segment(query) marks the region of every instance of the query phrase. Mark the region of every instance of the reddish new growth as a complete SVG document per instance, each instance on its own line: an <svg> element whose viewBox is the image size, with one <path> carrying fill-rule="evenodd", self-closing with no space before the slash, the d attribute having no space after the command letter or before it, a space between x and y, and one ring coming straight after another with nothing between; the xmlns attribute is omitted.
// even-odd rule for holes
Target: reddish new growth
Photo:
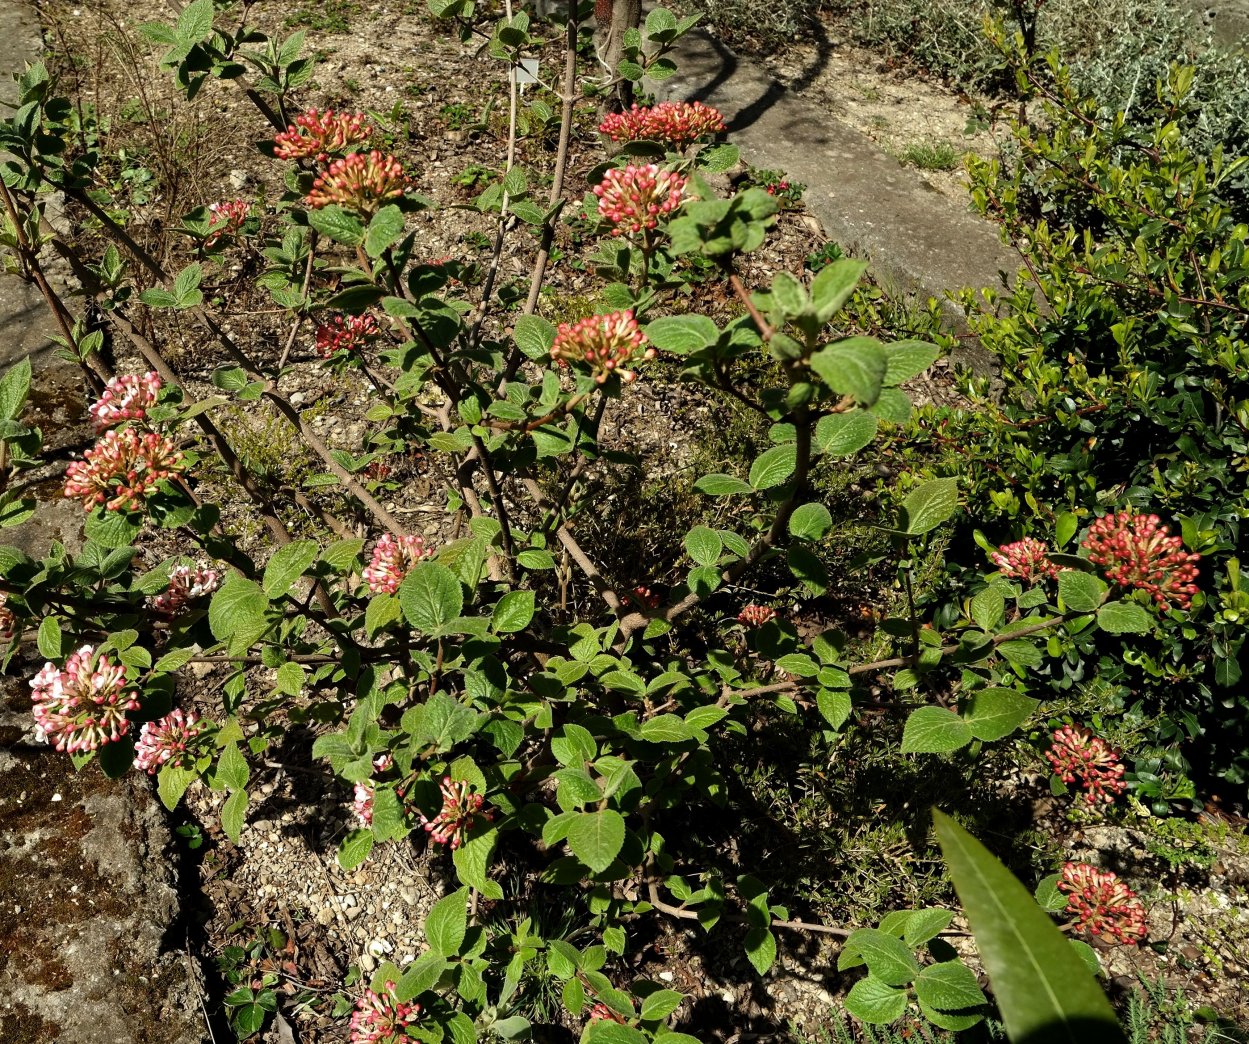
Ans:
<svg viewBox="0 0 1249 1044"><path fill-rule="evenodd" d="M657 227L660 218L676 210L681 205L688 178L671 171L661 170L655 163L610 170L600 184L593 187L593 192L599 199L598 208L600 215L613 225L612 235L634 234Z"/></svg>
<svg viewBox="0 0 1249 1044"><path fill-rule="evenodd" d="M392 156L373 150L368 153L352 153L333 162L326 171L318 176L305 200L308 207L319 208L334 204L366 214L371 213L383 202L403 196L410 185L410 180L405 174L399 161Z"/></svg>
<svg viewBox="0 0 1249 1044"><path fill-rule="evenodd" d="M141 376L135 375L118 376L109 381L99 400L90 406L89 411L98 434L125 421L140 421L145 419L147 409L154 405L163 386L159 375L153 371Z"/></svg>
<svg viewBox="0 0 1249 1044"><path fill-rule="evenodd" d="M412 1039L406 1030L416 1025L421 1009L418 1003L401 1003L394 997L395 981L387 981L382 994L366 988L364 995L358 999L350 1024L350 1044L398 1044Z"/></svg>
<svg viewBox="0 0 1249 1044"><path fill-rule="evenodd" d="M69 656L63 670L48 661L30 682L38 739L51 743L58 751L76 753L94 750L125 735L131 727L125 712L139 708L139 701L132 692L126 691L124 669L102 655L96 661L93 647L88 644Z"/></svg>
<svg viewBox="0 0 1249 1044"><path fill-rule="evenodd" d="M422 560L431 558L437 553L435 548L426 546L422 537L414 535L404 536L397 539L389 534L385 534L377 541L370 564L364 570L362 575L371 592L375 594L394 594L409 571Z"/></svg>
<svg viewBox="0 0 1249 1044"><path fill-rule="evenodd" d="M782 180L774 185L770 185L766 186L765 191L769 194L774 196L779 192L785 192L789 190L790 184L786 181Z"/></svg>
<svg viewBox="0 0 1249 1044"><path fill-rule="evenodd" d="M1172 601L1179 610L1187 610L1197 589L1195 583L1198 573L1195 563L1200 562L1200 555L1183 552L1181 537L1170 537L1168 528L1161 525L1158 516L1125 511L1104 516L1093 523L1082 545L1089 552L1088 559L1102 566L1109 581L1127 587L1135 587L1148 592L1163 612L1170 608Z"/></svg>
<svg viewBox="0 0 1249 1044"><path fill-rule="evenodd" d="M1112 942L1139 944L1147 935L1146 913L1140 899L1110 871L1102 871L1089 864L1068 862L1064 865L1057 888L1068 896L1068 911L1074 914L1076 929Z"/></svg>
<svg viewBox="0 0 1249 1044"><path fill-rule="evenodd" d="M701 137L726 130L722 114L717 110L700 102L665 102L653 107L640 107L634 104L629 112L609 114L600 125L599 130L615 142L639 140L654 140L665 141L680 149Z"/></svg>
<svg viewBox="0 0 1249 1044"><path fill-rule="evenodd" d="M156 774L162 766L168 764L178 768L188 768L194 759L191 747L204 726L194 713L176 709L159 721L143 723L137 743L134 767L150 774Z"/></svg>
<svg viewBox="0 0 1249 1044"><path fill-rule="evenodd" d="M339 351L352 351L359 350L380 336L381 330L376 318L371 315L348 316L337 314L316 328L315 341L317 350L322 357L327 358Z"/></svg>
<svg viewBox="0 0 1249 1044"><path fill-rule="evenodd" d="M289 160L311 157L324 164L331 154L346 152L368 141L374 132L363 113L336 113L331 109L320 115L316 109L310 109L295 118L294 124L274 138L274 153L277 158Z"/></svg>
<svg viewBox="0 0 1249 1044"><path fill-rule="evenodd" d="M1113 803L1116 797L1127 789L1123 780L1124 768L1119 759L1120 753L1103 740L1084 728L1064 725L1053 733L1051 749L1045 753L1055 772L1064 783L1071 784L1078 778L1086 794L1086 800L1090 805L1098 802Z"/></svg>
<svg viewBox="0 0 1249 1044"><path fill-rule="evenodd" d="M737 618L740 623L749 628L758 628L775 619L778 613L773 608L756 604L749 604L739 614Z"/></svg>
<svg viewBox="0 0 1249 1044"><path fill-rule="evenodd" d="M17 617L7 606L8 593L0 591L0 642L11 642L17 633Z"/></svg>
<svg viewBox="0 0 1249 1044"><path fill-rule="evenodd" d="M1059 570L1048 558L1048 549L1045 543L1030 537L1026 537L1016 542L1002 545L998 551L990 555L990 561L999 568L1005 576L1033 583L1040 579L1057 577Z"/></svg>
<svg viewBox="0 0 1249 1044"><path fill-rule="evenodd" d="M212 218L212 226L204 241L204 248L212 249L227 235L232 236L241 229L249 214L250 204L241 198L236 200L210 204L208 209Z"/></svg>
<svg viewBox="0 0 1249 1044"><path fill-rule="evenodd" d="M217 590L221 581L221 574L203 565L194 566L178 565L171 571L167 591L151 599L152 608L157 612L168 617L176 616L192 602Z"/></svg>
<svg viewBox="0 0 1249 1044"><path fill-rule="evenodd" d="M107 430L92 449L85 451L83 461L71 462L66 471L65 497L80 501L87 512L101 504L109 510L139 510L147 496L157 489L159 482L178 473L182 465L182 455L166 437L153 432L140 434L131 428Z"/></svg>
<svg viewBox="0 0 1249 1044"><path fill-rule="evenodd" d="M602 1002L596 1002L588 1009L588 1020L592 1022L595 1021L608 1021L623 1025L625 1021L624 1017L610 1008Z"/></svg>
<svg viewBox="0 0 1249 1044"><path fill-rule="evenodd" d="M420 819L431 840L440 844L448 844L451 849L456 849L462 845L478 816L487 821L492 820L492 814L481 810L485 799L481 794L470 793L470 784L465 781L456 782L445 776L440 785L443 802L442 810L431 820L421 815Z"/></svg>
<svg viewBox="0 0 1249 1044"><path fill-rule="evenodd" d="M636 373L623 367L638 358L650 360L656 355L654 348L644 347L647 338L640 330L631 309L586 318L574 324L561 323L551 350L551 357L561 365L572 363L584 363L589 366L596 382L603 384L614 371L627 383L635 379Z"/></svg>
<svg viewBox="0 0 1249 1044"><path fill-rule="evenodd" d="M647 586L641 585L632 590L632 596L637 603L644 608L652 610L658 608L661 604L661 599L659 595L655 593Z"/></svg>

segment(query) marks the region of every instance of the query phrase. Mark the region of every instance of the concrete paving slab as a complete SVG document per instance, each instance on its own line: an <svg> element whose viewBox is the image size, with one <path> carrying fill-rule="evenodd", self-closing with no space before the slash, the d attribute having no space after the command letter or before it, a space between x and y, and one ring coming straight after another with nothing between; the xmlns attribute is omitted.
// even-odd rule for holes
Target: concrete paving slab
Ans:
<svg viewBox="0 0 1249 1044"><path fill-rule="evenodd" d="M674 58L679 71L672 79L650 85L661 99L703 101L724 113L730 139L741 147L744 158L756 167L781 169L807 186L805 202L831 239L871 263L874 276L894 289L942 298L948 290L1002 285L1004 274L1013 280L1019 266L1018 258L1001 243L995 226L939 194L856 129L775 82L767 72L697 29L680 41ZM975 346L966 346L957 361L985 370L991 358ZM961 323L962 311L951 302L946 305L953 321Z"/></svg>

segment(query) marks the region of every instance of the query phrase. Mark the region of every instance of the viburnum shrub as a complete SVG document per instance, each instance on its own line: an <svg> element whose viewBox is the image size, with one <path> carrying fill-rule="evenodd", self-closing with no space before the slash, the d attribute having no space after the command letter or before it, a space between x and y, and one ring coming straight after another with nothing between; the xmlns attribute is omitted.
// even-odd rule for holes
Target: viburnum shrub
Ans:
<svg viewBox="0 0 1249 1044"><path fill-rule="evenodd" d="M1097 692L1098 709L1129 723L1137 738L1125 780L1158 809L1197 796L1189 766L1238 786L1249 780L1249 701L1242 678L1246 646L1243 518L1249 503L1249 284L1246 280L1246 225L1223 202L1222 191L1247 161L1191 152L1182 141L1202 114L1191 106L1192 69L1176 68L1157 87L1162 116L1146 131L1077 94L1059 61L1038 62L1011 50L1021 87L1031 98L1031 122L1014 126L1017 163L970 160L974 203L997 222L1026 264L1012 292L963 293L971 329L1000 362L1000 387L984 377L967 378L968 407L920 410L905 452L926 458L917 474L958 476L977 512L962 519L951 546L967 546L957 533L976 538L1008 576L1053 576L1066 606L1095 613L1103 578L1146 626L1121 639L1076 630L1050 640L1051 660L1020 665L1036 690L1081 707ZM954 614L979 585L979 562L951 555L942 619ZM1059 213L1080 219L1058 227L1048 216Z"/></svg>
<svg viewBox="0 0 1249 1044"><path fill-rule="evenodd" d="M265 261L256 283L285 314L292 345L309 315L338 349L346 332L374 392L360 446L330 448L286 393L294 356L235 340L228 304L200 289L224 255L184 252L180 272L156 257L95 198L93 144L39 65L20 78L19 116L0 124L5 204L23 216L10 237L22 271L40 276L42 210L52 192L91 215L108 246L89 239L72 245L118 345L131 347L161 380L117 381L100 353L102 332L67 325L62 348L98 392L93 415L118 419L67 473L65 495L85 507L85 544L75 555L59 544L40 559L0 547L11 665L28 666L37 728L81 766L93 757L108 775L155 771L159 796L172 809L191 786L207 788L227 837L241 843L259 761L288 735L313 734L312 755L342 779L340 799L359 824L341 839L338 862L354 869L379 845L416 845L460 883L425 919L426 951L404 969L384 961L358 1003L351 1031L357 1040L517 1038L530 1028L514 1007L528 965L541 958L585 1040L690 1042L682 994L634 974L646 917L697 921L767 974L787 934L828 929L790 916L788 898L688 842L688 818L725 794L714 756L768 709L791 719L793 732L876 728L872 691L890 687L905 714L901 754L974 756L1024 726L1038 706L1030 670L1052 658L1047 642L1099 633L1111 645L1157 628L1162 609L1135 589L1118 599L1083 559L1036 584L996 571L952 616L923 620L916 598L882 621L883 657L857 663L841 630L799 627L792 606L830 586L819 551L837 546L839 524L813 487L813 469L844 464L911 411L903 385L936 361L934 344L845 335L841 316L866 267L843 257L806 282L780 271L765 286L747 286L740 261L769 240L780 202L759 186L720 197L704 176L737 160L728 142L666 153L641 167L613 159L568 223L582 230L603 204L593 316L558 327L536 313L570 176L566 133L545 199L529 189L536 179L513 162L474 202L495 224L497 249L532 261L525 300L421 259L411 215L434 204L411 191L412 161L370 150L365 121L309 108L287 125L311 70L293 40L271 41L247 27L216 29L213 0L193 0L173 25L144 26L179 83L194 93L210 78L247 83L284 193L220 245ZM681 576L650 588L647 559L612 557L587 518L608 508L570 495L585 468L633 469L634 457L598 445L604 409L621 402L626 416L641 381L681 380L765 418L770 442L693 482L705 519L683 534ZM253 473L229 417L241 409L282 417L289 442L324 468L292 491ZM26 362L0 378L5 468L0 525L15 525L34 509L13 477L38 463L39 434L20 423L31 374ZM415 459L446 495L442 523L413 534L410 517L374 497L381 458ZM888 529L903 561L958 511L959 482L941 477L908 488ZM907 950L921 1010L975 1022L982 997L967 969L943 957L923 969ZM628 79L671 73L670 47L694 22L655 8L617 71ZM889 951L939 934L951 911L909 911L879 931L894 942L861 950L871 972ZM543 937L521 913L531 880L556 890L576 924ZM495 27L488 50L505 73L536 46L523 11ZM217 356L210 394L168 349L191 331ZM562 121L570 130L581 96L573 31ZM263 1022L264 978L226 999ZM694 275L722 298L704 314L687 308ZM156 534L186 554L151 564L139 552ZM247 503L245 533L222 516L215 495ZM479 911L517 911L510 933L486 932ZM949 977L961 986L955 1007L934 1001L932 981ZM196 700L181 674L198 666L216 673ZM46 280L37 279L58 317L67 313ZM472 5L456 1L440 13L467 20ZM199 212L182 229L210 231ZM776 382L743 379L767 367Z"/></svg>

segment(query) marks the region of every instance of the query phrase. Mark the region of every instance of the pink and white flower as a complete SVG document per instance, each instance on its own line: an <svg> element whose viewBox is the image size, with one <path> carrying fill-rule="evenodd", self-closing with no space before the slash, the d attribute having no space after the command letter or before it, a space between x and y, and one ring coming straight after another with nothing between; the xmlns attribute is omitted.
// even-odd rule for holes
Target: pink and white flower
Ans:
<svg viewBox="0 0 1249 1044"><path fill-rule="evenodd" d="M421 1009L418 1003L401 1003L394 997L395 981L387 981L381 994L366 988L363 996L358 999L350 1024L350 1044L396 1044L411 1039L406 1029L416 1026Z"/></svg>
<svg viewBox="0 0 1249 1044"><path fill-rule="evenodd" d="M221 578L219 573L203 565L194 566L178 565L171 571L167 590L152 599L151 604L154 610L168 617L176 616L192 602L214 592L220 586Z"/></svg>
<svg viewBox="0 0 1249 1044"><path fill-rule="evenodd" d="M593 187L592 191L598 198L599 215L612 225L612 235L635 234L656 228L660 220L681 207L688 178L673 171L661 170L655 163L610 170L601 183Z"/></svg>
<svg viewBox="0 0 1249 1044"><path fill-rule="evenodd" d="M157 721L143 723L136 746L135 768L154 775L166 764L181 768L189 767L194 760L193 744L203 730L203 724L194 713L176 709Z"/></svg>
<svg viewBox="0 0 1249 1044"><path fill-rule="evenodd" d="M1096 736L1088 729L1072 726L1063 726L1053 733L1051 748L1045 753L1055 772L1064 783L1071 784L1079 779L1089 804L1100 802L1111 803L1126 790L1126 783L1123 779L1124 767L1120 761L1120 754L1103 739Z"/></svg>
<svg viewBox="0 0 1249 1044"><path fill-rule="evenodd" d="M679 149L706 135L723 132L726 128L722 114L716 109L697 102L664 102L652 107L640 107L634 104L630 111L608 115L598 128L614 142L641 140L656 140L668 142Z"/></svg>
<svg viewBox="0 0 1249 1044"><path fill-rule="evenodd" d="M98 434L125 421L141 421L145 419L149 408L155 404L164 383L156 372L149 372L141 376L137 375L118 376L109 381L99 400L88 408Z"/></svg>
<svg viewBox="0 0 1249 1044"><path fill-rule="evenodd" d="M397 538L390 534L384 534L375 546L370 564L364 570L362 575L371 592L375 594L394 594L407 574L418 563L433 557L437 552L435 548L427 546L421 536L409 535Z"/></svg>
<svg viewBox="0 0 1249 1044"><path fill-rule="evenodd" d="M1124 587L1134 587L1148 592L1161 610L1167 611L1173 602L1178 609L1187 611L1198 588L1194 582L1198 575L1199 555L1183 552L1181 538L1169 536L1168 528L1161 525L1158 516L1125 511L1106 515L1094 522L1082 544L1091 561L1102 566L1107 580Z"/></svg>
<svg viewBox="0 0 1249 1044"><path fill-rule="evenodd" d="M146 497L156 490L160 482L181 472L183 457L169 439L155 432L140 433L128 427L106 431L92 449L85 451L83 460L71 462L66 471L65 497L80 501L88 512L101 504L109 510L133 511L141 508Z"/></svg>
<svg viewBox="0 0 1249 1044"><path fill-rule="evenodd" d="M31 681L33 712L39 739L50 743L59 751L73 753L94 750L127 734L131 725L125 714L140 707L134 692L127 691L124 668L114 664L104 655L95 658L93 646L85 645L69 656L63 670L48 661Z"/></svg>
<svg viewBox="0 0 1249 1044"><path fill-rule="evenodd" d="M646 345L646 336L640 331L632 310L626 310L586 318L572 324L566 323L560 325L551 350L551 358L561 365L572 363L585 364L590 368L596 382L602 384L615 371L625 383L633 381L637 375L625 366L639 359L651 359L655 357L655 349Z"/></svg>
<svg viewBox="0 0 1249 1044"><path fill-rule="evenodd" d="M331 154L349 151L368 142L374 132L364 113L336 113L331 109L321 113L313 108L295 118L294 124L274 137L274 155L281 159L315 158L319 163L325 163Z"/></svg>
<svg viewBox="0 0 1249 1044"><path fill-rule="evenodd" d="M757 604L749 604L738 614L737 621L749 628L756 629L777 618L777 611L773 608Z"/></svg>
<svg viewBox="0 0 1249 1044"><path fill-rule="evenodd" d="M371 213L388 200L402 197L411 184L400 163L395 157L373 150L367 153L352 153L333 162L328 169L317 177L305 201L309 207L319 208L334 204L366 214Z"/></svg>
<svg viewBox="0 0 1249 1044"><path fill-rule="evenodd" d="M1068 911L1074 914L1077 929L1111 942L1137 944L1144 940L1148 933L1146 913L1138 896L1111 871L1103 871L1090 864L1068 862L1063 866L1057 888L1068 896Z"/></svg>
<svg viewBox="0 0 1249 1044"><path fill-rule="evenodd" d="M1056 577L1060 569L1048 559L1048 549L1046 543L1030 537L1026 537L1018 541L1002 545L997 552L990 554L989 559L1007 577L1019 579L1031 584L1041 579Z"/></svg>
<svg viewBox="0 0 1249 1044"><path fill-rule="evenodd" d="M317 326L315 336L316 347L321 357L328 358L339 351L357 351L373 341L381 335L381 329L376 318L369 314L350 316L338 314Z"/></svg>
<svg viewBox="0 0 1249 1044"><path fill-rule="evenodd" d="M447 844L453 850L461 846L478 817L487 821L492 820L492 814L482 810L484 796L470 792L470 784L465 781L456 782L445 776L440 785L443 802L442 810L431 820L421 814L420 819L431 840L440 844Z"/></svg>
<svg viewBox="0 0 1249 1044"><path fill-rule="evenodd" d="M203 244L206 249L211 249L219 244L224 237L234 235L241 229L249 214L251 205L248 201L241 199L210 204L207 209L212 217L212 224Z"/></svg>

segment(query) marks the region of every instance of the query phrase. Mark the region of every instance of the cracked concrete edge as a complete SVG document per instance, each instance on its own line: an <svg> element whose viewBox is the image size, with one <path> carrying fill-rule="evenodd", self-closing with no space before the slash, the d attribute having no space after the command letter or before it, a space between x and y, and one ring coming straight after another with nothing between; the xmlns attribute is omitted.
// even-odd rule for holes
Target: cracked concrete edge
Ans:
<svg viewBox="0 0 1249 1044"><path fill-rule="evenodd" d="M821 224L829 238L870 262L873 276L890 290L939 299L954 326L966 330L964 312L948 295L963 288L1000 287L1015 278L1019 267L1017 256L1002 243L995 225L954 203L887 154L861 132L776 83L767 72L697 29L680 40L672 56L679 71L671 79L646 84L660 99L702 101L722 111L728 126L728 137L754 167L779 168L807 186L805 205ZM983 372L992 368L993 357L978 344L963 342L953 360Z"/></svg>

